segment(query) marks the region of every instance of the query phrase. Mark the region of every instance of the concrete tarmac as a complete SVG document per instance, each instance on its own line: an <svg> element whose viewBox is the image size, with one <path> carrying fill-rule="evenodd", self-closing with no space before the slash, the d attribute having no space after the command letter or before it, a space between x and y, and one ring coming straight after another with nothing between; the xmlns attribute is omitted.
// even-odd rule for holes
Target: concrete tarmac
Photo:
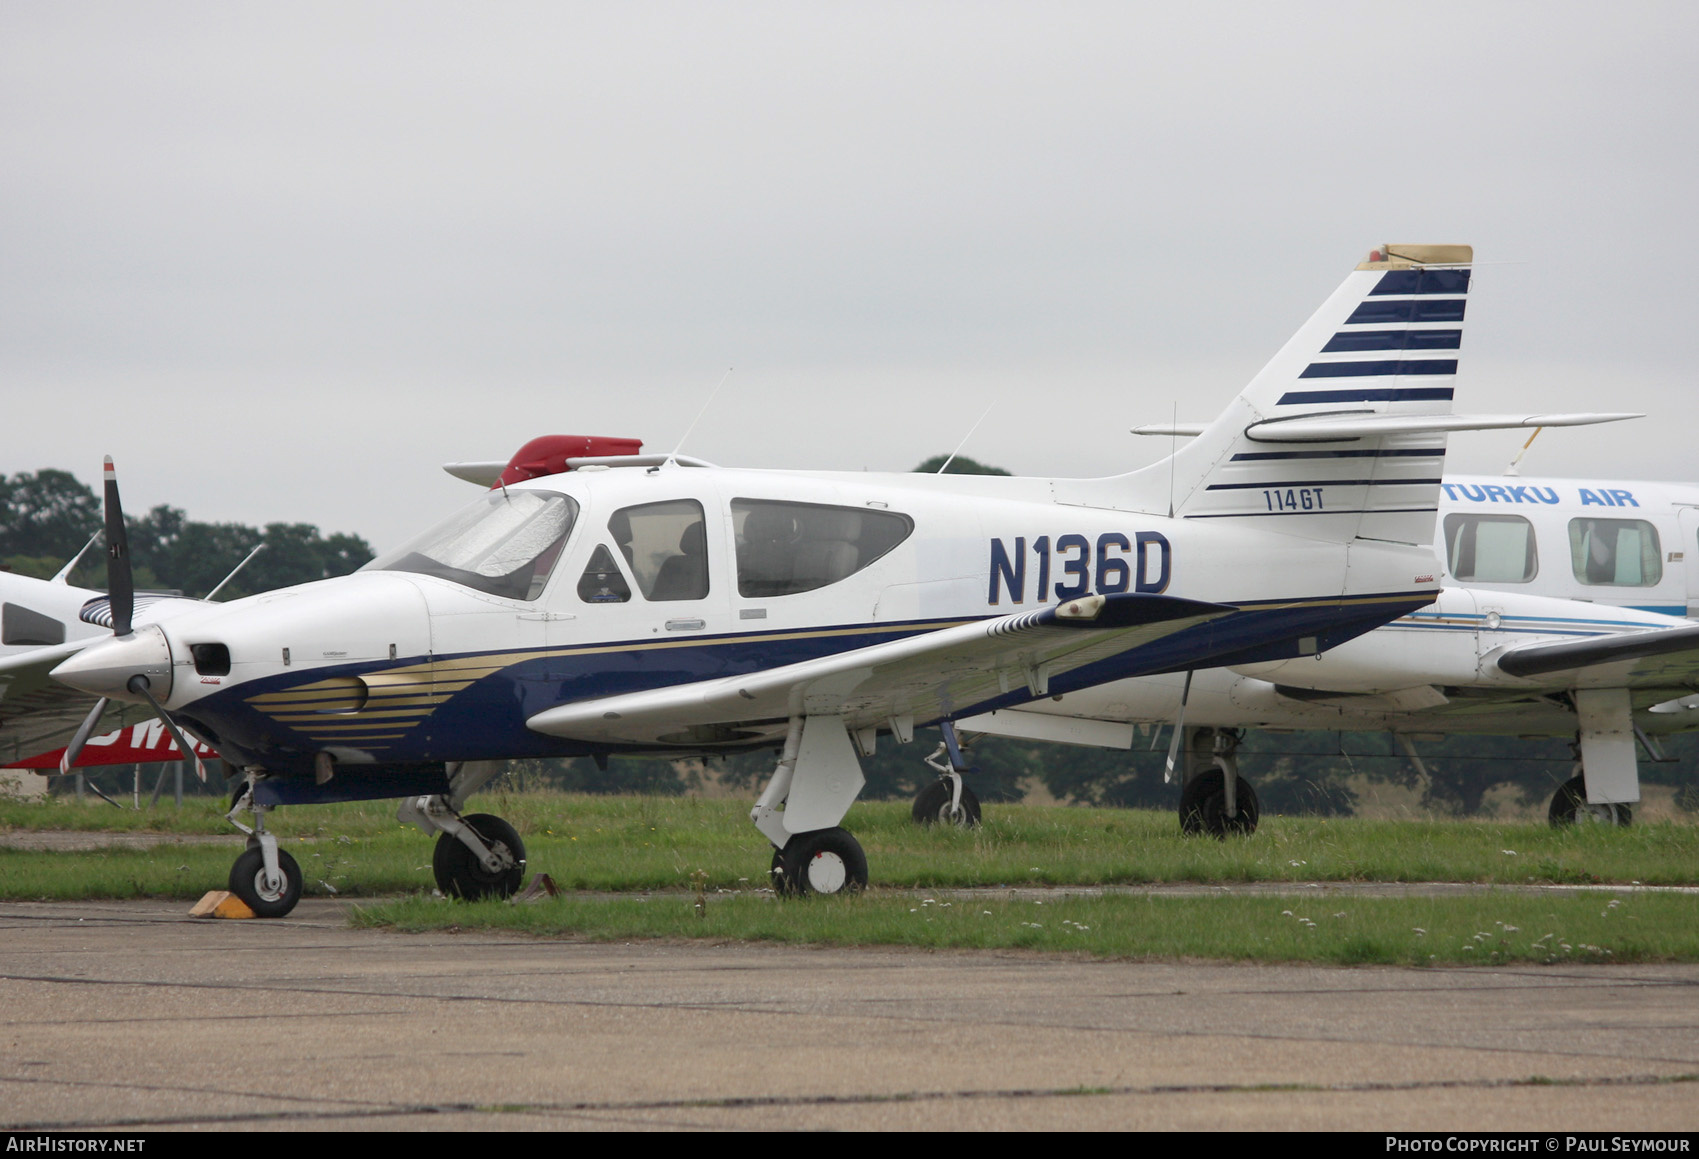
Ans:
<svg viewBox="0 0 1699 1159"><path fill-rule="evenodd" d="M1337 968L1107 962L1016 953L812 949L689 943L601 944L476 933L411 935L348 929L339 902L309 899L286 921L194 921L180 902L0 903L0 1129L290 1130L927 1129L1312 1129L1530 1132L1685 1131L1699 1129L1699 967L1689 965L1472 969Z"/></svg>

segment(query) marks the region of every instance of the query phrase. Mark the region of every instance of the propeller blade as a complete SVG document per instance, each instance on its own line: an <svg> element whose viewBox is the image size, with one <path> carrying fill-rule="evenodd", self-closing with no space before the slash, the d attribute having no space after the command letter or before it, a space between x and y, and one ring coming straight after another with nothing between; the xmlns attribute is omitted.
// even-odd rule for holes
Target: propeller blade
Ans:
<svg viewBox="0 0 1699 1159"><path fill-rule="evenodd" d="M104 509L108 564L108 592L115 636L130 635L134 608L134 590L127 538L127 531L121 505L113 460L107 455L104 461Z"/></svg>
<svg viewBox="0 0 1699 1159"><path fill-rule="evenodd" d="M108 699L102 696L97 701L76 732L61 758L59 768L60 775L68 775L108 705Z"/></svg>
<svg viewBox="0 0 1699 1159"><path fill-rule="evenodd" d="M139 674L130 678L127 685L128 690L143 697L170 733L184 759L193 759L197 777L204 783L207 779L206 770L193 744L189 742L174 721L151 693L149 682L146 676Z"/></svg>

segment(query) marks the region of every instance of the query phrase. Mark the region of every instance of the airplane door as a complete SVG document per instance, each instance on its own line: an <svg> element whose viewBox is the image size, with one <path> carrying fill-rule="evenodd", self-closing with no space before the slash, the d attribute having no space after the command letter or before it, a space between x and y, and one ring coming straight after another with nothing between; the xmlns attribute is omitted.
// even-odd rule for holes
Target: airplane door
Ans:
<svg viewBox="0 0 1699 1159"><path fill-rule="evenodd" d="M1678 508L1680 535L1680 543L1667 550L1672 564L1679 561L1684 579L1686 598L1686 614L1691 618L1699 618L1699 508L1691 507Z"/></svg>
<svg viewBox="0 0 1699 1159"><path fill-rule="evenodd" d="M576 613L569 630L557 633L578 639L662 646L711 636L727 631L729 616L722 520L715 504L689 497L622 506L598 521L570 562L567 588L553 608Z"/></svg>

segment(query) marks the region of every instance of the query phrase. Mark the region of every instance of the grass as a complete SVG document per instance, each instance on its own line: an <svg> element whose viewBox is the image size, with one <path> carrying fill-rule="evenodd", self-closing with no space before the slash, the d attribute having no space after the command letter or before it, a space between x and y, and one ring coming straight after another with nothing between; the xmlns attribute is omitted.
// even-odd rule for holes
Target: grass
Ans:
<svg viewBox="0 0 1699 1159"><path fill-rule="evenodd" d="M1492 884L1606 883L1699 884L1699 826L1665 823L1612 829L1481 822L1268 817L1254 836L1225 842L1180 837L1172 813L1051 806L991 806L980 830L918 829L903 802L862 802L845 821L866 848L875 885L923 888L970 886L1177 882L1459 881ZM534 792L488 794L472 800L467 812L494 812L513 823L527 842L531 871L547 872L567 890L623 891L688 890L695 872L706 872L709 889L747 889L764 884L771 849L747 821L747 803L721 799L581 796ZM223 883L240 839L222 818L223 803L204 798L140 813L66 801L0 802L0 830L144 831L173 835L229 834L229 844L170 844L144 850L113 849L73 854L0 850L0 898L153 897L192 898ZM278 809L269 822L304 868L308 894L370 896L430 888L431 841L395 820L392 803L375 803Z"/></svg>
<svg viewBox="0 0 1699 1159"><path fill-rule="evenodd" d="M525 905L488 902L469 905L427 897L360 905L351 914L355 925L410 931L488 929L605 941L638 938L688 938L743 942L1062 952L1125 959L1199 958L1350 965L1500 965L1566 962L1635 963L1699 960L1699 898L1643 893L1546 896L1489 892L1461 898L1216 897L1064 896L1043 900L875 890L860 896L783 901L758 893L709 895L705 915L698 917L691 897L669 893L644 898L562 898Z"/></svg>

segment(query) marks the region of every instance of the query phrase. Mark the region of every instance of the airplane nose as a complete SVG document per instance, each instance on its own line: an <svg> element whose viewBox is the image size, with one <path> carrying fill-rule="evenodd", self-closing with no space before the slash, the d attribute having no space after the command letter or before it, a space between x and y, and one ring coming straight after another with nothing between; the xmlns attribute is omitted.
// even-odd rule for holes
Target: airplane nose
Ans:
<svg viewBox="0 0 1699 1159"><path fill-rule="evenodd" d="M86 693L134 703L146 703L146 699L130 691L130 680L139 675L145 677L155 697L162 700L169 696L172 684L171 652L163 631L155 624L136 629L128 635L89 645L54 668L50 674L55 680Z"/></svg>

